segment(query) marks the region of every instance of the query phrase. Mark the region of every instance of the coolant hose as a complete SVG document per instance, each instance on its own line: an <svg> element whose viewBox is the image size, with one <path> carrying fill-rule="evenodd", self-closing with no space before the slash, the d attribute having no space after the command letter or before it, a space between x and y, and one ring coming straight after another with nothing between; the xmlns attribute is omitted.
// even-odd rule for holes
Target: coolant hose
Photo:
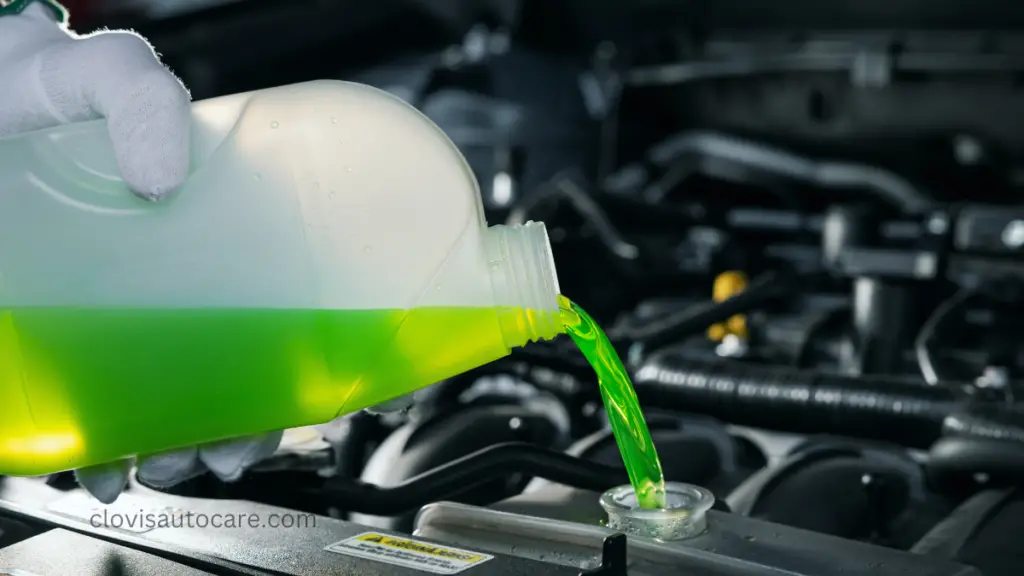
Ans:
<svg viewBox="0 0 1024 576"><path fill-rule="evenodd" d="M988 403L990 404L968 406L949 415L944 421L944 431L946 435L955 436L965 436L973 438L1003 441L1024 445L1024 412L1004 403Z"/></svg>
<svg viewBox="0 0 1024 576"><path fill-rule="evenodd" d="M645 350L651 351L705 331L713 324L726 321L734 315L747 313L771 301L790 294L794 284L793 277L776 273L768 273L755 280L753 284L742 292L721 302L711 302L687 308L654 321L647 322L639 326L627 326L608 334L614 340L632 340L639 341Z"/></svg>
<svg viewBox="0 0 1024 576"><path fill-rule="evenodd" d="M452 498L483 483L515 474L539 478L585 490L601 492L630 482L624 469L583 460L570 455L527 443L509 442L485 448L432 469L395 486L382 487L343 477L333 477L326 482L322 493L332 504L351 512L384 516L397 515L415 510L429 503Z"/></svg>
<svg viewBox="0 0 1024 576"><path fill-rule="evenodd" d="M888 441L912 447L926 448L942 435L947 417L960 412L966 404L967 396L963 386L946 385L931 387L912 380L885 376L855 377L731 362L694 362L669 348L653 355L639 366L633 382L643 405L706 415L735 424L799 433L818 433Z"/></svg>
<svg viewBox="0 0 1024 576"><path fill-rule="evenodd" d="M944 437L931 446L927 462L927 474L934 479L971 477L977 474L983 474L989 477L989 486L1002 484L1019 485L1024 482L1024 411L1005 404L990 403L986 405L973 405L949 415L944 422Z"/></svg>

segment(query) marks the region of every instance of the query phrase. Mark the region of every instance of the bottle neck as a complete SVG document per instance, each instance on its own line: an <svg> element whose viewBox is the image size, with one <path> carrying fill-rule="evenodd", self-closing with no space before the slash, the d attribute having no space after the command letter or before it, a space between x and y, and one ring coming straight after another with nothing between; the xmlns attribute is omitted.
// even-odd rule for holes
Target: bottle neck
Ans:
<svg viewBox="0 0 1024 576"><path fill-rule="evenodd" d="M504 340L510 349L522 346L532 341L551 339L563 332L558 305L559 286L549 239L544 224L539 222L529 222L519 225L492 225L486 232L486 249L492 289Z"/></svg>

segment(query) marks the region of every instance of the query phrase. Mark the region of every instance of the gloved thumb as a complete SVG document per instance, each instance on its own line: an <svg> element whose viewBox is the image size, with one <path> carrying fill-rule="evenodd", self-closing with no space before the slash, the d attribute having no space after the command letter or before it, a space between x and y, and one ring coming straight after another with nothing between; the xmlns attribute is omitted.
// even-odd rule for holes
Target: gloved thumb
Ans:
<svg viewBox="0 0 1024 576"><path fill-rule="evenodd" d="M114 150L123 178L135 193L152 201L161 198L182 185L189 170L190 97L183 85L160 62L153 50L143 38L128 32L103 32L80 38L57 25L50 12L33 4L20 15L0 19L0 85L5 90L0 102L0 135L19 134L60 124L106 117Z"/></svg>
<svg viewBox="0 0 1024 576"><path fill-rule="evenodd" d="M110 137L122 176L132 190L146 199L158 200L180 187L187 176L189 167L190 117L190 96L179 80L164 68L147 42L140 37L128 32L104 32L93 36L54 46L44 51L39 64L40 85L57 115L72 120L98 114L107 118Z"/></svg>

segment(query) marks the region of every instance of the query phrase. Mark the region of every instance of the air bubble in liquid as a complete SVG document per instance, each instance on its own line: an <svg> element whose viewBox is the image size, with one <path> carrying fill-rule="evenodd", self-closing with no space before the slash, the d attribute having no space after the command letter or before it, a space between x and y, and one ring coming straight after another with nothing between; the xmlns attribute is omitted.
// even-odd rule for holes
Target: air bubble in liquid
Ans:
<svg viewBox="0 0 1024 576"><path fill-rule="evenodd" d="M338 121L337 117L332 116L329 121L333 124L337 124L338 122Z"/></svg>
<svg viewBox="0 0 1024 576"><path fill-rule="evenodd" d="M345 172L349 173L353 172L353 168L350 166L345 166L344 171L345 169Z"/></svg>
<svg viewBox="0 0 1024 576"><path fill-rule="evenodd" d="M366 253L368 254L372 252L372 246L368 245L365 245L363 248L364 253Z"/></svg>
<svg viewBox="0 0 1024 576"><path fill-rule="evenodd" d="M271 128L273 129L277 129L279 126L280 125L278 121L272 121L270 125Z"/></svg>

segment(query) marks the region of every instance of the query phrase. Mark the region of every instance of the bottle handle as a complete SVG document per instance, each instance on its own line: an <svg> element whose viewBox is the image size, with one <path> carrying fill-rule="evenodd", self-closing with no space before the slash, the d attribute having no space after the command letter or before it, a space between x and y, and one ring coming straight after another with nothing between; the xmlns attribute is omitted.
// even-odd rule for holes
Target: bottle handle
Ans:
<svg viewBox="0 0 1024 576"><path fill-rule="evenodd" d="M38 132L27 138L37 169L28 171L27 178L36 189L62 203L92 212L119 215L143 214L153 209L153 205L134 195L122 179L105 119L58 126ZM252 93L244 93L197 102L192 105L190 151L190 177L211 159L233 131L251 98Z"/></svg>

